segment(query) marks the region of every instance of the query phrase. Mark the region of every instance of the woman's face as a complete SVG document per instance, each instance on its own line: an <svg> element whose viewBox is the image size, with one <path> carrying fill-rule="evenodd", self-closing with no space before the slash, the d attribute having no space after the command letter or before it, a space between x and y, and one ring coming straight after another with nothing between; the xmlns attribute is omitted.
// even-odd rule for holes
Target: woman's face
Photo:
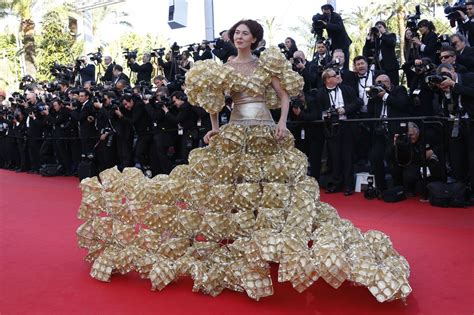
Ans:
<svg viewBox="0 0 474 315"><path fill-rule="evenodd" d="M244 49L249 48L250 50L251 45L256 42L256 38L252 35L248 26L244 24L240 24L236 29L233 37L235 46L238 49Z"/></svg>
<svg viewBox="0 0 474 315"><path fill-rule="evenodd" d="M288 48L286 49L290 49L292 47L292 43L290 39L288 38L286 39L285 40L285 46Z"/></svg>

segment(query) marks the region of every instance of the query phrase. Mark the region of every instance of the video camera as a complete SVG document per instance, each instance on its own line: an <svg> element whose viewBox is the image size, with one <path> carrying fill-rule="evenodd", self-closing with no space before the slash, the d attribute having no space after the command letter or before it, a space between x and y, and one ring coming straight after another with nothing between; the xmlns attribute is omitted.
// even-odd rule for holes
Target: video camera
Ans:
<svg viewBox="0 0 474 315"><path fill-rule="evenodd" d="M98 52L92 53L88 53L87 56L90 56L90 60L97 63L98 64L102 63L102 57L103 59L102 53L102 49L99 47L97 51Z"/></svg>
<svg viewBox="0 0 474 315"><path fill-rule="evenodd" d="M137 59L137 50L130 51L130 49L126 48L123 52L124 57L128 62L131 59Z"/></svg>
<svg viewBox="0 0 474 315"><path fill-rule="evenodd" d="M456 21L460 19L462 17L461 16L458 11L462 11L465 14L467 14L467 10L466 6L463 1L459 1L450 6L446 1L446 4L444 8L444 13L446 14L446 18L450 21L451 28L456 26Z"/></svg>
<svg viewBox="0 0 474 315"><path fill-rule="evenodd" d="M421 16L421 12L420 5L416 5L415 10L415 14L409 15L405 18L407 19L406 26L407 29L410 29L411 33L411 37L419 37L418 32L418 20L419 20Z"/></svg>
<svg viewBox="0 0 474 315"><path fill-rule="evenodd" d="M163 58L162 57L164 56L165 52L165 48L159 48L155 49L151 49L153 50L150 52L151 57Z"/></svg>
<svg viewBox="0 0 474 315"><path fill-rule="evenodd" d="M55 77L57 80L62 81L72 82L74 77L73 72L74 72L72 67L67 66L59 64L56 60L50 69L50 71L51 75Z"/></svg>
<svg viewBox="0 0 474 315"><path fill-rule="evenodd" d="M323 29L327 26L322 22L326 22L328 21L328 17L324 14L322 14L318 13L312 17L312 24L311 33L318 37L318 38L322 37Z"/></svg>

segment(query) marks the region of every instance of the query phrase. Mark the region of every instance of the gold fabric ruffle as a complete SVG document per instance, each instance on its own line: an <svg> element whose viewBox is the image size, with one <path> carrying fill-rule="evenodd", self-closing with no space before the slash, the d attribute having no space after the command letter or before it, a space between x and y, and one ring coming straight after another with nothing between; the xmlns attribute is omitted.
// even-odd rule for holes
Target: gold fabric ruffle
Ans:
<svg viewBox="0 0 474 315"><path fill-rule="evenodd" d="M272 109L280 107L280 100L271 85L272 76L278 78L283 89L287 91L290 97L298 95L302 90L304 83L302 76L292 70L291 65L277 47L272 47L263 51L258 61L258 65L252 75L248 76L243 75L237 72L231 67L212 60L197 61L194 65L186 74L186 93L191 104L202 107L208 112L212 114L219 113L225 105L224 100L224 95L226 91L231 92L243 92L248 95L254 97L264 97L267 107Z"/></svg>
<svg viewBox="0 0 474 315"><path fill-rule="evenodd" d="M226 289L242 292L256 300L273 294L269 263L279 263L278 282L289 281L299 293L307 289L316 281L322 279L336 289L347 280L366 287L381 302L407 298L411 291L408 281L410 270L408 262L394 249L388 236L378 231L362 232L349 221L341 218L333 207L319 200L319 186L313 178L306 176L307 162L305 155L294 148L292 136L278 143L274 137L274 127L227 124L211 141L208 147L193 150L189 156L190 164L176 167L170 175L159 175L151 179L145 178L139 169L127 168L121 173L115 168L104 171L97 177L84 179L80 185L83 196L78 216L84 223L77 229L78 245L88 250L86 260L92 264L91 276L97 280L110 281L113 274L137 271L143 278L150 279L152 290L161 290L181 276L190 276L194 281L193 290L216 296Z"/></svg>

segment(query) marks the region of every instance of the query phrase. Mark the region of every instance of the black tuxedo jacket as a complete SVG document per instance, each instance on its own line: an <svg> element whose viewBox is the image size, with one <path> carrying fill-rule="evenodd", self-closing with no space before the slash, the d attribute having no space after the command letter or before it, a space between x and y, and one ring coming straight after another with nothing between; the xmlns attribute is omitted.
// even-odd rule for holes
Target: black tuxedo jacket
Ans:
<svg viewBox="0 0 474 315"><path fill-rule="evenodd" d="M452 91L456 100L456 96L461 97L461 104L465 112L467 112L470 118L474 118L474 73L467 73L463 74L458 74L458 83L455 84Z"/></svg>
<svg viewBox="0 0 474 315"><path fill-rule="evenodd" d="M359 111L363 104L362 100L357 96L353 88L349 86L345 85L340 85L337 87L341 90L343 98L345 114L348 119L356 118ZM327 89L323 87L317 91L317 95L316 98L322 113L323 112L326 111L331 107L331 105L329 94Z"/></svg>
<svg viewBox="0 0 474 315"><path fill-rule="evenodd" d="M430 58L432 62L436 62L436 54L437 40L438 36L437 34L433 32L429 32L428 34L422 36L421 42L426 46L423 52L422 53L420 49L420 56L422 57L426 57Z"/></svg>
<svg viewBox="0 0 474 315"><path fill-rule="evenodd" d="M456 62L466 67L470 72L474 72L474 47L465 47L461 53L457 53L457 57ZM474 33L473 36L474 38Z"/></svg>
<svg viewBox="0 0 474 315"><path fill-rule="evenodd" d="M115 85L118 81L123 80L129 85L130 85L130 80L128 76L124 73L120 73L118 77L115 77L113 82Z"/></svg>
<svg viewBox="0 0 474 315"><path fill-rule="evenodd" d="M80 109L70 111L68 115L78 122L79 122L79 126L80 136L84 138L95 137L97 133L94 108L92 103L90 100L84 103ZM89 116L95 117L92 122L87 121Z"/></svg>
<svg viewBox="0 0 474 315"><path fill-rule="evenodd" d="M385 33L379 38L374 41L366 40L363 50L363 56L368 57L370 49L374 49L375 56L377 59L381 51L382 59L380 62L381 69L387 71L391 71L399 69L399 63L395 51L396 39L396 35L393 33Z"/></svg>
<svg viewBox="0 0 474 315"><path fill-rule="evenodd" d="M331 46L331 50L338 49L348 49L348 48L352 42L348 35L344 26L343 21L340 15L336 13L332 12L329 20L326 26L328 37L332 39Z"/></svg>
<svg viewBox="0 0 474 315"><path fill-rule="evenodd" d="M113 76L113 68L115 64L113 61L112 63L107 66L104 76L102 77L102 81L107 82L112 82L114 77Z"/></svg>
<svg viewBox="0 0 474 315"><path fill-rule="evenodd" d="M151 75L153 70L153 65L149 62L139 65L135 62L136 63L131 63L130 66L131 70L137 73L137 77L136 84L143 81L150 83L151 79Z"/></svg>
<svg viewBox="0 0 474 315"><path fill-rule="evenodd" d="M343 82L345 85L349 85L355 92L358 97L359 80L359 76L356 72L348 71L344 78L343 77ZM369 87L375 84L375 79L380 75L385 73L383 71L375 70L368 70L372 72L372 82L367 81L367 87Z"/></svg>

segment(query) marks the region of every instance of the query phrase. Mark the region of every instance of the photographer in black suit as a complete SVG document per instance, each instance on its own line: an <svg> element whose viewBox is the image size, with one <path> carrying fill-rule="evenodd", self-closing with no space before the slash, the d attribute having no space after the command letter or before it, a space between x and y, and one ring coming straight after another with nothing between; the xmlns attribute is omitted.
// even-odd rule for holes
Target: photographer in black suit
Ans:
<svg viewBox="0 0 474 315"><path fill-rule="evenodd" d="M214 58L213 57L212 52L208 41L204 40L203 40L201 44L198 46L193 46L193 58L195 62L201 60L205 60Z"/></svg>
<svg viewBox="0 0 474 315"><path fill-rule="evenodd" d="M457 63L462 65L466 67L470 72L474 72L474 47L467 46L467 40L464 36L459 34L451 35L451 42L455 49L457 54Z"/></svg>
<svg viewBox="0 0 474 315"><path fill-rule="evenodd" d="M356 56L353 61L353 71L350 71L345 77L345 84L351 86L363 103L359 115L360 118L369 118L368 105L371 100L367 97L366 88L373 86L375 83L376 79L382 72L378 70L373 70L369 69L369 65L366 58L363 56ZM356 161L365 164L368 162L368 153L370 149L371 141L370 131L372 124L362 122L357 124L357 134L355 152Z"/></svg>
<svg viewBox="0 0 474 315"><path fill-rule="evenodd" d="M448 135L449 150L454 179L460 182L467 183L469 177L472 187L474 176L474 124L471 119L474 117L474 74L470 73L462 74L456 73L453 66L449 64L441 64L437 69L437 74L445 79L441 83L432 84L438 89L441 101L440 115L456 118L452 123L450 121L447 129Z"/></svg>
<svg viewBox="0 0 474 315"><path fill-rule="evenodd" d="M170 111L168 107L163 105L162 108L165 113L166 118L176 124L178 124L178 135L181 136L180 143L180 156L183 162L187 163L189 153L193 148L197 147L199 142L198 135L197 122L199 118L195 111L192 108L188 101L185 93L181 91L176 91L171 94L171 100L178 109L178 113L176 114Z"/></svg>
<svg viewBox="0 0 474 315"><path fill-rule="evenodd" d="M354 190L353 158L356 126L350 123L346 123L345 120L356 117L362 105L362 101L357 96L354 90L349 86L341 85L342 79L339 73L332 69L326 69L321 76L325 87L318 90L316 99L319 102L323 118L327 121L326 128L332 132L326 132L326 138L329 156L331 160L332 169L330 179L327 188L327 193L332 193L337 192L344 188L344 195L348 196L353 194Z"/></svg>
<svg viewBox="0 0 474 315"><path fill-rule="evenodd" d="M69 136L70 119L68 111L64 106L60 99L53 99L52 103L52 107L51 111L47 110L46 117L46 123L52 126L53 132L52 132L54 151L56 156L58 160L59 164L63 166L66 175L72 175L72 168L71 170L72 163L70 155L68 149L68 141L64 138Z"/></svg>
<svg viewBox="0 0 474 315"><path fill-rule="evenodd" d="M399 72L398 74L399 64L395 51L396 41L397 41L395 33L389 33L386 29L386 24L382 21L377 21L367 37L363 50L363 55L367 58L370 63L375 65L375 69L384 71L390 78L392 83L395 85L399 85Z"/></svg>
<svg viewBox="0 0 474 315"><path fill-rule="evenodd" d="M113 70L115 64L110 56L105 56L104 58L104 62L105 72L101 79L102 82L112 82L114 77Z"/></svg>
<svg viewBox="0 0 474 315"><path fill-rule="evenodd" d="M307 141L308 155L311 171L311 175L319 181L320 179L322 154L325 140L322 124L309 123L316 120L320 120L322 116L321 103L316 100L317 94L314 90L305 94L305 100L306 106L298 106L298 104L291 104L291 111L290 116L294 121L307 122L301 126L301 130L299 132Z"/></svg>
<svg viewBox="0 0 474 315"><path fill-rule="evenodd" d="M153 67L150 61L152 56L148 53L144 53L143 55L142 62L144 62L140 65L132 58L129 59L127 63L131 70L132 71L137 73L137 79L135 83L135 84L139 84L141 82L145 82L149 84L151 80L151 76L153 69Z"/></svg>
<svg viewBox="0 0 474 315"><path fill-rule="evenodd" d="M212 53L217 57L225 64L230 56L235 56L237 55L237 51L233 44L231 43L227 29L223 31L218 34L222 37L218 40L217 40L215 44L211 43L209 44L212 50Z"/></svg>
<svg viewBox="0 0 474 315"><path fill-rule="evenodd" d="M94 147L97 141L97 131L96 126L95 113L93 105L90 99L90 92L86 90L80 90L78 100L81 108L75 108L71 105L65 106L69 110L69 114L72 119L79 123L79 135L81 139L81 153L82 157L87 157L91 160L94 156Z"/></svg>
<svg viewBox="0 0 474 315"><path fill-rule="evenodd" d="M320 21L324 24L324 28L326 28L328 36L331 41L331 46L330 48L332 52L336 49L342 49L347 60L350 58L349 51L349 47L352 42L347 33L342 19L340 15L334 12L334 7L330 4L326 4L321 7L323 13L323 17ZM348 69L348 65L346 64L344 69Z"/></svg>
<svg viewBox="0 0 474 315"><path fill-rule="evenodd" d="M458 32L468 39L469 43L472 48L474 45L474 2L472 1L467 1L469 2L465 2L466 11L466 15L463 11L459 10L457 11L459 15L458 26Z"/></svg>
<svg viewBox="0 0 474 315"><path fill-rule="evenodd" d="M76 61L75 70L79 75L80 85L84 85L85 82L94 82L96 81L95 74L95 65L92 63L90 63L88 58L84 56L83 56Z"/></svg>
<svg viewBox="0 0 474 315"><path fill-rule="evenodd" d="M409 104L409 98L405 87L392 84L389 77L383 74L376 77L374 86L370 87L368 93L371 98L368 108L370 118L394 118L407 116ZM382 191L387 189L385 178L384 164L386 149L397 130L397 122L393 122L389 123L382 121L377 123L373 129L373 142L370 150L369 157L371 167L371 171L375 176L375 182L378 190Z"/></svg>
<svg viewBox="0 0 474 315"><path fill-rule="evenodd" d="M419 53L420 59L424 57L429 58L432 62L436 62L436 51L438 36L435 32L436 28L432 22L424 19L419 22L418 25L419 31L422 35L421 39L415 36L411 40L415 47L419 49L420 55ZM415 65L419 63L416 59L415 61Z"/></svg>
<svg viewBox="0 0 474 315"><path fill-rule="evenodd" d="M127 85L130 85L130 78L124 73L123 72L123 67L119 65L115 65L113 68L113 77L114 75L113 84L116 85L119 81L123 81L126 82Z"/></svg>

